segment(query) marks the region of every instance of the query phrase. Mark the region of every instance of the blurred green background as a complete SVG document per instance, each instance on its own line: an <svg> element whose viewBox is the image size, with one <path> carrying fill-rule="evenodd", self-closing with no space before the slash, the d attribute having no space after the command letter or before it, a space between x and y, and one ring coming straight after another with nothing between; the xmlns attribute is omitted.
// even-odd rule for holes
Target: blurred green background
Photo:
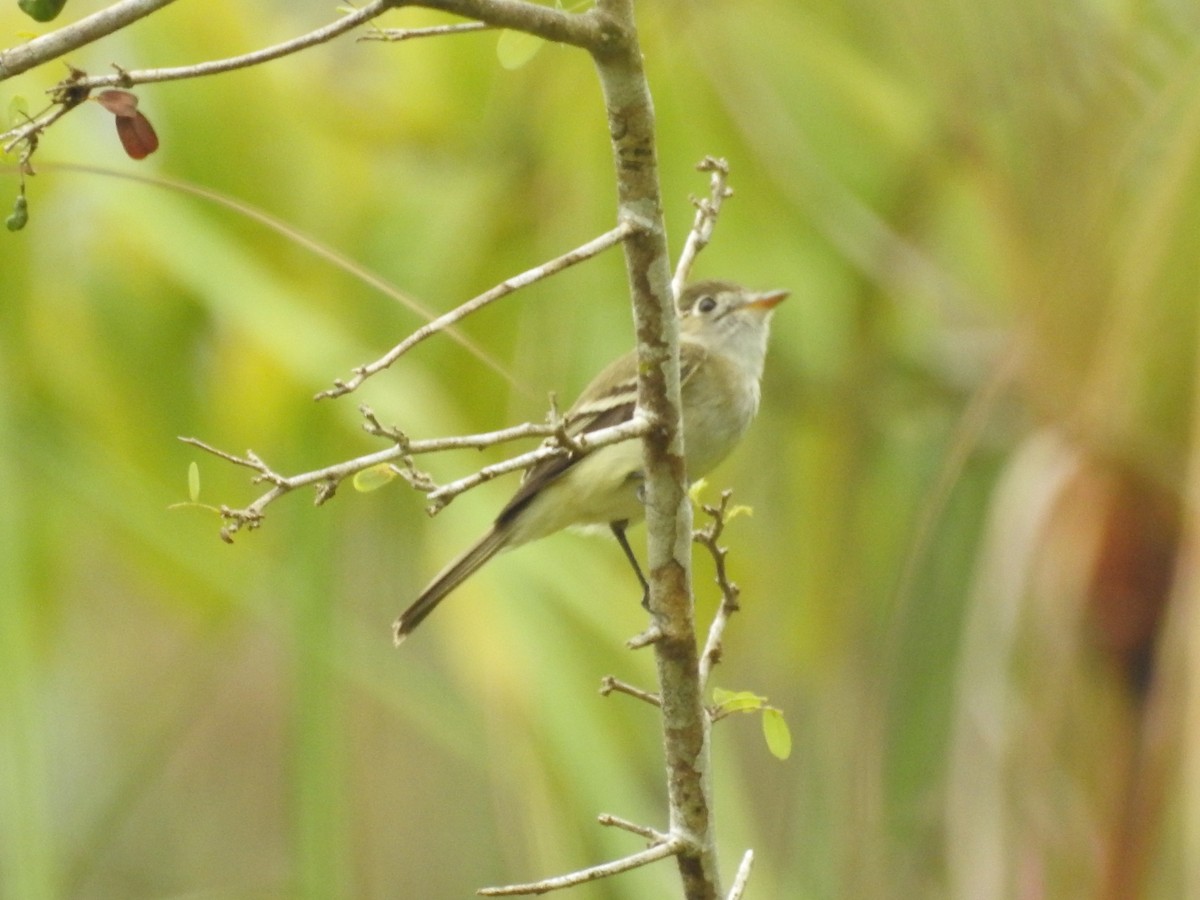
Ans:
<svg viewBox="0 0 1200 900"><path fill-rule="evenodd" d="M657 718L636 702L595 692L604 674L651 686L652 657L622 647L645 623L622 556L612 542L563 534L493 562L397 653L388 625L435 571L486 527L513 482L485 486L430 521L419 496L396 485L311 508L311 494L283 499L261 529L223 545L215 516L185 508L188 463L199 462L204 502L242 506L258 494L244 473L177 442L187 434L295 473L381 448L359 429L358 402L420 438L541 419L549 389L568 401L601 365L633 344L622 257L612 252L474 316L461 330L501 363L504 378L450 339L431 340L353 397L314 405L312 395L398 342L423 319L291 238L223 205L114 173L172 179L232 196L354 260L438 312L613 226L615 203L605 121L589 60L554 45L514 72L497 65L495 33L392 45L341 40L249 71L136 89L163 147L141 165L124 158L108 114L89 103L49 131L36 157L27 229L0 237L0 896L7 898L447 898L582 867L638 849L635 838L593 824L601 811L665 827ZM1110 533L1133 541L1114 483L1174 507L1191 485L1200 212L1200 10L1183 0L761 0L738 3L641 3L641 35L660 121L659 152L672 246L677 253L706 180L693 167L706 153L729 158L735 193L694 273L793 291L776 316L761 416L740 451L709 480L755 510L729 527L730 567L744 594L715 683L766 695L787 714L796 743L789 762L771 758L751 717L722 721L713 740L719 836L727 880L747 846L758 854L748 898L1113 897L1113 859L1144 840L1145 897L1186 897L1200 878L1200 779L1191 753L1197 678L1179 663L1167 694L1131 692L1084 620L1093 588L1126 583L1103 566ZM329 3L182 3L67 59L86 71L175 65L243 53L323 24L336 14ZM1167 802L1121 831L1146 708L1167 723L1155 783ZM573 891L580 898L678 897L675 868L666 863ZM55 63L0 84L0 113L21 95L33 111L64 70ZM1173 660L1187 660L1193 592L1186 564L1172 593ZM34 25L9 2L0 7L0 46L14 46ZM696 558L698 610L705 623L716 604L709 563ZM474 452L427 460L447 481L481 464ZM445 21L412 9L387 16L386 27ZM14 158L0 172L1 207L18 192ZM1170 573L1174 543L1168 528L1161 559L1144 570ZM103 5L72 0L66 18Z"/></svg>

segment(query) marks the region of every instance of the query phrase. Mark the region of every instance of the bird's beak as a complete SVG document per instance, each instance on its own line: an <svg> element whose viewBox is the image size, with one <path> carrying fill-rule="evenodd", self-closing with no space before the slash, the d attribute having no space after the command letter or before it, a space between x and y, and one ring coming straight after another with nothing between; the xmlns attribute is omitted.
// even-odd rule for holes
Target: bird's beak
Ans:
<svg viewBox="0 0 1200 900"><path fill-rule="evenodd" d="M790 292L786 290L772 290L749 295L744 305L747 307L765 312L771 310L789 296Z"/></svg>

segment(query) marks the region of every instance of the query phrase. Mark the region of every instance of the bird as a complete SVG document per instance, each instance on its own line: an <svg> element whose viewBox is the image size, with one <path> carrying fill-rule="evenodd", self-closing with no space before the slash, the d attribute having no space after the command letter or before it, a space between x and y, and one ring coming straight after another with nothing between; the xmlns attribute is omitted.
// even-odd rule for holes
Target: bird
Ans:
<svg viewBox="0 0 1200 900"><path fill-rule="evenodd" d="M776 306L790 295L786 290L755 291L729 281L705 280L688 285L678 296L683 444L688 479L695 481L709 472L735 448L757 413L771 317ZM644 479L641 441L630 440L601 447L584 455L562 455L539 461L526 470L521 484L484 535L440 571L393 625L394 642L398 647L448 594L499 552L534 541L570 527L606 527L613 532L646 592L649 588L625 535L626 527L644 518L643 485ZM592 380L562 419L568 436L579 436L630 420L636 408L638 361L635 351L613 361Z"/></svg>

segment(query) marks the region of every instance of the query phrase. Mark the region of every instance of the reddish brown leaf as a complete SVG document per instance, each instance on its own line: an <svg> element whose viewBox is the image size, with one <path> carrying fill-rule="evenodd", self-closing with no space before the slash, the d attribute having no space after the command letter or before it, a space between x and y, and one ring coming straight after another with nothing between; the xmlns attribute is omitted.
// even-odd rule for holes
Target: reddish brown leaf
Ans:
<svg viewBox="0 0 1200 900"><path fill-rule="evenodd" d="M101 92L96 96L96 100L109 111L119 117L131 117L137 114L138 101L136 96L129 92L121 90L106 90Z"/></svg>
<svg viewBox="0 0 1200 900"><path fill-rule="evenodd" d="M148 119L138 111L131 116L118 116L116 120L117 132L125 151L132 159L139 160L144 158L157 149L159 145L157 136Z"/></svg>

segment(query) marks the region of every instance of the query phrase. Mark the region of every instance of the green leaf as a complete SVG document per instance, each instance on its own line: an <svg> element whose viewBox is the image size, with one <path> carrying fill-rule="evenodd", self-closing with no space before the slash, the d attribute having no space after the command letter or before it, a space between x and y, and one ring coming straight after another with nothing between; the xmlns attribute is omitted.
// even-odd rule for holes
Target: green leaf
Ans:
<svg viewBox="0 0 1200 900"><path fill-rule="evenodd" d="M389 464L385 463L357 472L353 479L353 485L356 490L364 493L373 491L390 483L396 476L396 470Z"/></svg>
<svg viewBox="0 0 1200 900"><path fill-rule="evenodd" d="M789 729L781 711L773 708L767 708L763 710L762 721L763 733L769 750L777 759L784 760L789 758L792 748L792 740Z"/></svg>
<svg viewBox="0 0 1200 900"><path fill-rule="evenodd" d="M713 700L722 711L729 712L736 712L751 711L761 709L767 698L745 691L736 692L713 688Z"/></svg>
<svg viewBox="0 0 1200 900"><path fill-rule="evenodd" d="M701 478L692 484L689 488L688 492L689 498L694 505L698 506L702 504L702 494L707 489L708 485L707 479Z"/></svg>
<svg viewBox="0 0 1200 900"><path fill-rule="evenodd" d="M740 516L752 517L753 513L753 508L748 505L735 505L727 510L724 518L727 523Z"/></svg>
<svg viewBox="0 0 1200 900"><path fill-rule="evenodd" d="M65 5L66 0L18 0L18 7L32 18L39 22L50 22L59 15Z"/></svg>
<svg viewBox="0 0 1200 900"><path fill-rule="evenodd" d="M194 503L198 501L200 493L200 475L198 465L194 460L189 464L188 475L188 492L189 500Z"/></svg>
<svg viewBox="0 0 1200 900"><path fill-rule="evenodd" d="M501 34L497 43L497 56L502 68L513 70L520 68L530 61L540 49L543 43L541 38L522 32L505 29Z"/></svg>
<svg viewBox="0 0 1200 900"><path fill-rule="evenodd" d="M25 194L23 192L17 195L11 214L7 218L5 222L6 226L9 231L15 232L24 228L28 221L28 207Z"/></svg>

